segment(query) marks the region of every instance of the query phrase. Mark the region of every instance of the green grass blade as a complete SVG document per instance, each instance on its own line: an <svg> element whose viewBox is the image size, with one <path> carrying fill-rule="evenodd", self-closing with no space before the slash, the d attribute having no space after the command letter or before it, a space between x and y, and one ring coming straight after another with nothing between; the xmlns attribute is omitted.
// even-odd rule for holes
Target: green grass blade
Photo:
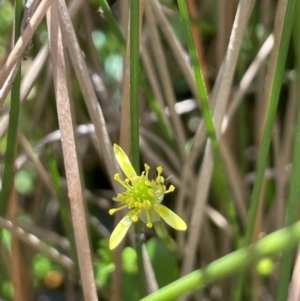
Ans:
<svg viewBox="0 0 300 301"><path fill-rule="evenodd" d="M292 224L297 220L299 203L300 188L299 184L300 172L300 155L299 157L300 149L300 115L298 112L298 117L296 129L296 139L294 149L294 154L292 164L292 170L290 182L289 192L286 213L285 225L287 226ZM282 301L286 300L287 295L289 286L290 276L291 271L295 253L295 249L291 249L286 251L282 254L280 268L280 274L278 284L277 301ZM298 83L298 88L300 83L297 77Z"/></svg>
<svg viewBox="0 0 300 301"><path fill-rule="evenodd" d="M100 9L102 10L105 17L110 28L117 38L123 49L124 52L126 48L126 42L120 29L113 15L109 5L106 0L98 0L99 6L100 4Z"/></svg>
<svg viewBox="0 0 300 301"><path fill-rule="evenodd" d="M218 141L211 110L209 105L207 91L205 85L204 79L199 60L192 33L191 24L186 2L185 0L178 0L178 4L181 17L185 26L187 37L187 42L192 63L197 87L204 118L209 138L210 138L215 160L216 174L218 181L218 185L220 190L223 194L226 201L226 208L228 217L231 225L236 246L238 246L238 241L240 237L238 224L236 215L233 203L231 196L230 189L226 177L225 168L221 154L220 146Z"/></svg>
<svg viewBox="0 0 300 301"><path fill-rule="evenodd" d="M139 85L139 27L139 8L140 4L139 0L131 0L130 3L130 63L129 61L130 69L130 109L131 131L131 150L132 164L138 175L140 173L139 142L139 97L138 93Z"/></svg>
<svg viewBox="0 0 300 301"><path fill-rule="evenodd" d="M251 243L254 231L256 216L258 208L260 195L264 178L264 175L267 164L267 160L273 131L273 126L277 109L279 97L284 70L293 22L293 18L296 0L289 0L287 4L286 14L285 15L280 43L277 56L275 71L271 85L270 95L269 98L267 112L259 154L258 158L256 174L254 185L250 200L250 206L248 216L244 245L248 245ZM237 301L241 299L242 288L245 277L245 275L239 275L235 288L234 299Z"/></svg>
<svg viewBox="0 0 300 301"><path fill-rule="evenodd" d="M2 179L2 188L0 194L0 216L5 216L5 214L12 185L13 185L13 175L14 163L16 151L18 123L19 118L20 100L21 73L21 68L19 68L12 87L11 94L11 106L9 114L9 120L7 138L7 142L4 161L4 169ZM19 38L20 34L21 21L22 17L23 6L21 0L15 0L15 28L14 33L15 41Z"/></svg>
<svg viewBox="0 0 300 301"><path fill-rule="evenodd" d="M250 201L250 206L247 227L245 242L247 245L251 243L258 204L265 171L270 144L272 136L273 128L278 102L284 70L288 47L290 39L293 22L293 14L296 1L294 0L289 0L284 22L282 36L279 48L278 56L274 78L271 89L270 97L269 99L267 113L263 135L260 148L257 166L257 170L253 190Z"/></svg>
<svg viewBox="0 0 300 301"><path fill-rule="evenodd" d="M166 138L170 143L174 143L174 137L172 137L170 129L164 120L163 115L159 110L159 108L157 107L155 98L153 96L145 77L144 73L140 67L140 83L143 88L145 94L149 103L149 105L158 118L158 122ZM113 15L109 5L106 0L98 0L98 3L105 17L110 28L118 40L124 52L126 51L126 42L118 24L116 20Z"/></svg>
<svg viewBox="0 0 300 301"><path fill-rule="evenodd" d="M299 203L300 188L299 184L300 172L300 155L299 157L300 149L300 111L298 111L298 115L296 128L295 133L295 139L294 152L292 164L292 168L286 212L285 225L288 226L295 222L296 222ZM295 249L291 249L286 251L282 254L280 266L280 270L277 294L277 301L283 301L287 299L291 271L295 253ZM296 57L297 67L297 97L299 100L300 92L299 86L300 84L300 79L299 75L300 67L300 44L299 40L300 26L300 22L299 18L295 18L294 40ZM297 4L297 11L300 7L299 4Z"/></svg>
<svg viewBox="0 0 300 301"><path fill-rule="evenodd" d="M131 150L132 164L138 175L140 172L140 165L139 142L139 94L138 96L139 88L139 28L140 30L139 20L140 0L130 0L130 39L129 43L130 51L130 59L129 63L130 67L130 117L131 123L130 127L131 131ZM136 244L137 258L139 270L139 276L140 288L141 296L145 296L147 291L146 288L146 283L144 266L143 262L142 245L143 241L140 239L143 235L142 223L139 221L135 224Z"/></svg>

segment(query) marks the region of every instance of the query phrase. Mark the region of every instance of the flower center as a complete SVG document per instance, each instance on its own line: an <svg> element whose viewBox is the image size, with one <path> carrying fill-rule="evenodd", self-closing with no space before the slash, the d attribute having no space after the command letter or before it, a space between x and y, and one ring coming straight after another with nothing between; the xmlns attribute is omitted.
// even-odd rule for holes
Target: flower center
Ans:
<svg viewBox="0 0 300 301"><path fill-rule="evenodd" d="M145 207L149 206L149 202L152 206L156 201L156 199L155 194L152 188L148 186L146 182L144 181L139 182L141 183L134 184L132 185L132 189L128 191L130 194L132 199L130 200L128 204L132 207L140 207L140 206ZM134 205L132 206L132 201L134 201ZM138 204L135 203L140 203Z"/></svg>

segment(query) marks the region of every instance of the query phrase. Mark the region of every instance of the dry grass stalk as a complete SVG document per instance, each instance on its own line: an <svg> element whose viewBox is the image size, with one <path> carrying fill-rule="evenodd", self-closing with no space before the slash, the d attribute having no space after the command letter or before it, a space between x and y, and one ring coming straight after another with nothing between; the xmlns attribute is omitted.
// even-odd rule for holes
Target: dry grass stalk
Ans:
<svg viewBox="0 0 300 301"><path fill-rule="evenodd" d="M86 225L85 212L83 204L82 189L77 158L74 134L73 126L71 116L71 111L69 95L67 84L65 59L64 58L64 51L60 26L58 21L59 17L58 3L56 0L47 12L47 22L49 35L50 51L52 62L54 83L59 123L62 137L62 144L68 189L72 219L78 256L79 265L85 300L98 301L91 258L91 254Z"/></svg>
<svg viewBox="0 0 300 301"><path fill-rule="evenodd" d="M240 48L244 31L246 27L254 1L243 0L239 3L230 39L227 54L223 66L220 71L212 97L212 103L215 104L214 113L214 119L217 133L219 133L230 91ZM187 241L185 248L185 254L182 267L182 275L185 275L193 270L194 263L201 231L202 217L204 210L204 206L207 200L213 169L213 158L212 151L209 140L206 145L205 152L198 178L194 207L192 213Z"/></svg>
<svg viewBox="0 0 300 301"><path fill-rule="evenodd" d="M35 32L38 26L44 17L48 8L53 0L44 0L38 7L35 12L21 36L16 43L0 72L0 87L2 87L8 76L15 65L22 57L25 49L31 40L33 35Z"/></svg>

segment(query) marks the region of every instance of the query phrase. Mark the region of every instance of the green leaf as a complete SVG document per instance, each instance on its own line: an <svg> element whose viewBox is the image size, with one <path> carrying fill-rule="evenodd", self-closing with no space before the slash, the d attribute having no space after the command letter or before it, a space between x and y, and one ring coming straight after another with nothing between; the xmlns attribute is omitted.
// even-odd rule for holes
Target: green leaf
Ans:
<svg viewBox="0 0 300 301"><path fill-rule="evenodd" d="M136 274L138 270L137 261L137 256L136 252L133 248L129 247L127 247L123 250L122 255L122 261L123 269L124 273L132 274Z"/></svg>
<svg viewBox="0 0 300 301"><path fill-rule="evenodd" d="M122 266L123 270L122 281L122 300L129 300L136 301L140 299L141 298L141 294L138 284L137 286L138 280L138 271L137 254L136 250L130 247L127 247L123 250L122 255Z"/></svg>
<svg viewBox="0 0 300 301"><path fill-rule="evenodd" d="M170 283L175 280L179 277L179 270L177 262L175 257L173 253L168 250L165 246L159 239L155 238L151 238L146 244L146 246L151 263L156 277L157 282L159 287L162 287Z"/></svg>

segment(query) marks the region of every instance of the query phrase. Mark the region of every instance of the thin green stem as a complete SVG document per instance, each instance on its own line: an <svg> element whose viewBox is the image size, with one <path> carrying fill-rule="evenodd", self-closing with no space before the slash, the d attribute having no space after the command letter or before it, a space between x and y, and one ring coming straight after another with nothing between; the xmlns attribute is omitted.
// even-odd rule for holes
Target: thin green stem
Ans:
<svg viewBox="0 0 300 301"><path fill-rule="evenodd" d="M227 255L211 263L207 267L193 272L164 287L152 294L140 300L141 301L164 301L173 300L184 294L191 292L217 280L235 273L250 266L254 262L261 258L275 254L283 250L287 250L294 246L299 242L300 236L300 221L291 226L275 232L263 238L255 244L251 246L242 248Z"/></svg>
<svg viewBox="0 0 300 301"><path fill-rule="evenodd" d="M161 129L164 134L165 138L172 144L174 144L174 138L171 133L170 129L164 120L163 116L158 107L155 99L152 93L143 71L140 67L140 83L147 98L150 106L153 111L157 115L159 124ZM127 51L126 50L126 42L116 20L114 17L109 5L106 0L98 0L99 5L106 19L109 26L121 45L123 52Z"/></svg>
<svg viewBox="0 0 300 301"><path fill-rule="evenodd" d="M299 203L300 188L299 184L300 170L300 155L299 157L300 149L300 108L298 108L298 115L296 128L295 135L295 142L291 176L289 190L286 213L285 225L288 226L296 222L298 213ZM280 266L280 270L277 294L277 301L283 301L287 299L290 278L290 274L292 269L292 265L294 258L295 253L295 249L291 249L286 251L282 254ZM300 31L300 23L299 18L295 18L294 42L295 48L296 59L297 67L297 97L299 100L300 92L299 86L300 84L300 44L299 40L298 35ZM297 5L297 11L300 8L299 3Z"/></svg>
<svg viewBox="0 0 300 301"><path fill-rule="evenodd" d="M107 1L105 0L98 0L100 7L112 31L115 35L122 46L124 53L126 49L126 42L120 29L112 13L109 5Z"/></svg>
<svg viewBox="0 0 300 301"><path fill-rule="evenodd" d="M139 29L140 27L139 22L139 18L140 0L130 0L130 39L129 43L130 51L130 59L129 63L130 67L130 105L131 137L131 150L132 164L138 175L140 172L140 166L139 143L139 99L138 95L139 89ZM140 292L143 297L147 294L146 285L145 273L143 261L142 247L143 241L143 233L142 224L139 220L139 222L135 223L136 243L137 258L139 270Z"/></svg>
<svg viewBox="0 0 300 301"><path fill-rule="evenodd" d="M298 117L296 129L296 138L294 150L294 155L292 165L292 170L290 182L289 193L287 204L285 224L287 226L292 224L297 220L299 203L300 188L299 184L300 170L300 155L299 157L300 149L300 112L298 112ZM295 254L295 249L291 249L286 251L282 254L280 266L280 274L278 284L277 301L285 301L288 293L290 279L290 275ZM300 84L298 78L298 85Z"/></svg>
<svg viewBox="0 0 300 301"><path fill-rule="evenodd" d="M154 223L154 227L157 235L162 241L168 249L172 252L177 255L178 251L178 250L177 246L175 242L169 234L164 224L161 220Z"/></svg>
<svg viewBox="0 0 300 301"><path fill-rule="evenodd" d="M268 154L272 135L272 131L276 113L281 85L286 57L287 51L291 30L291 23L287 31L287 22L285 22L282 37L282 41L280 45L279 53L274 78L272 85L270 98L269 100L267 113L264 131L260 150L259 155L257 169L257 173L254 184L254 188L251 196L250 205L249 215L248 219L246 237L245 243L247 244L251 243L253 232L256 216L259 200L260 193L263 181L265 168L266 168ZM288 2L290 4L296 1L292 0Z"/></svg>
<svg viewBox="0 0 300 301"><path fill-rule="evenodd" d="M289 0L286 13L281 40L278 53L278 58L276 63L276 67L269 100L265 125L258 158L257 169L253 190L251 195L249 212L245 240L245 245L249 245L252 239L257 211L259 202L260 194L263 182L264 174L266 167L268 154L273 131L273 126L276 113L284 70L287 53L293 22L293 15L295 4L295 0Z"/></svg>
<svg viewBox="0 0 300 301"><path fill-rule="evenodd" d="M258 157L256 175L254 185L249 204L250 205L246 227L246 233L243 245L249 245L252 240L261 191L264 178L264 175L267 164L267 160L273 131L273 126L277 109L282 80L284 72L285 63L293 24L293 19L296 1L294 0L289 0L287 6L281 37L276 64L275 71L271 87L265 124ZM234 296L234 300L237 301L241 300L242 289L245 277L245 274L240 274L237 279L237 282L235 286Z"/></svg>
<svg viewBox="0 0 300 301"><path fill-rule="evenodd" d="M131 0L130 3L130 67L130 109L131 131L131 148L132 164L138 175L140 171L139 144L139 99L138 94L139 90L139 26L139 8L140 0Z"/></svg>
<svg viewBox="0 0 300 301"><path fill-rule="evenodd" d="M207 130L211 143L212 149L214 153L216 172L218 184L226 202L226 208L228 217L231 225L236 246L237 247L240 236L238 224L234 206L231 195L229 186L227 180L224 163L222 157L220 147L217 136L214 124L211 110L209 105L207 91L205 85L204 79L200 64L192 33L191 23L187 7L185 0L178 0L178 4L181 17L185 26L188 47L192 63L200 101Z"/></svg>
<svg viewBox="0 0 300 301"><path fill-rule="evenodd" d="M21 72L21 67L20 67L15 78L11 92L11 106L9 114L9 120L7 136L7 142L4 161L4 168L2 180L2 188L0 194L0 216L5 216L6 210L11 189L13 182L13 174L15 155L16 152L18 123L19 118L20 98ZM14 36L16 42L19 37L20 31L23 5L21 0L15 0L15 23Z"/></svg>

